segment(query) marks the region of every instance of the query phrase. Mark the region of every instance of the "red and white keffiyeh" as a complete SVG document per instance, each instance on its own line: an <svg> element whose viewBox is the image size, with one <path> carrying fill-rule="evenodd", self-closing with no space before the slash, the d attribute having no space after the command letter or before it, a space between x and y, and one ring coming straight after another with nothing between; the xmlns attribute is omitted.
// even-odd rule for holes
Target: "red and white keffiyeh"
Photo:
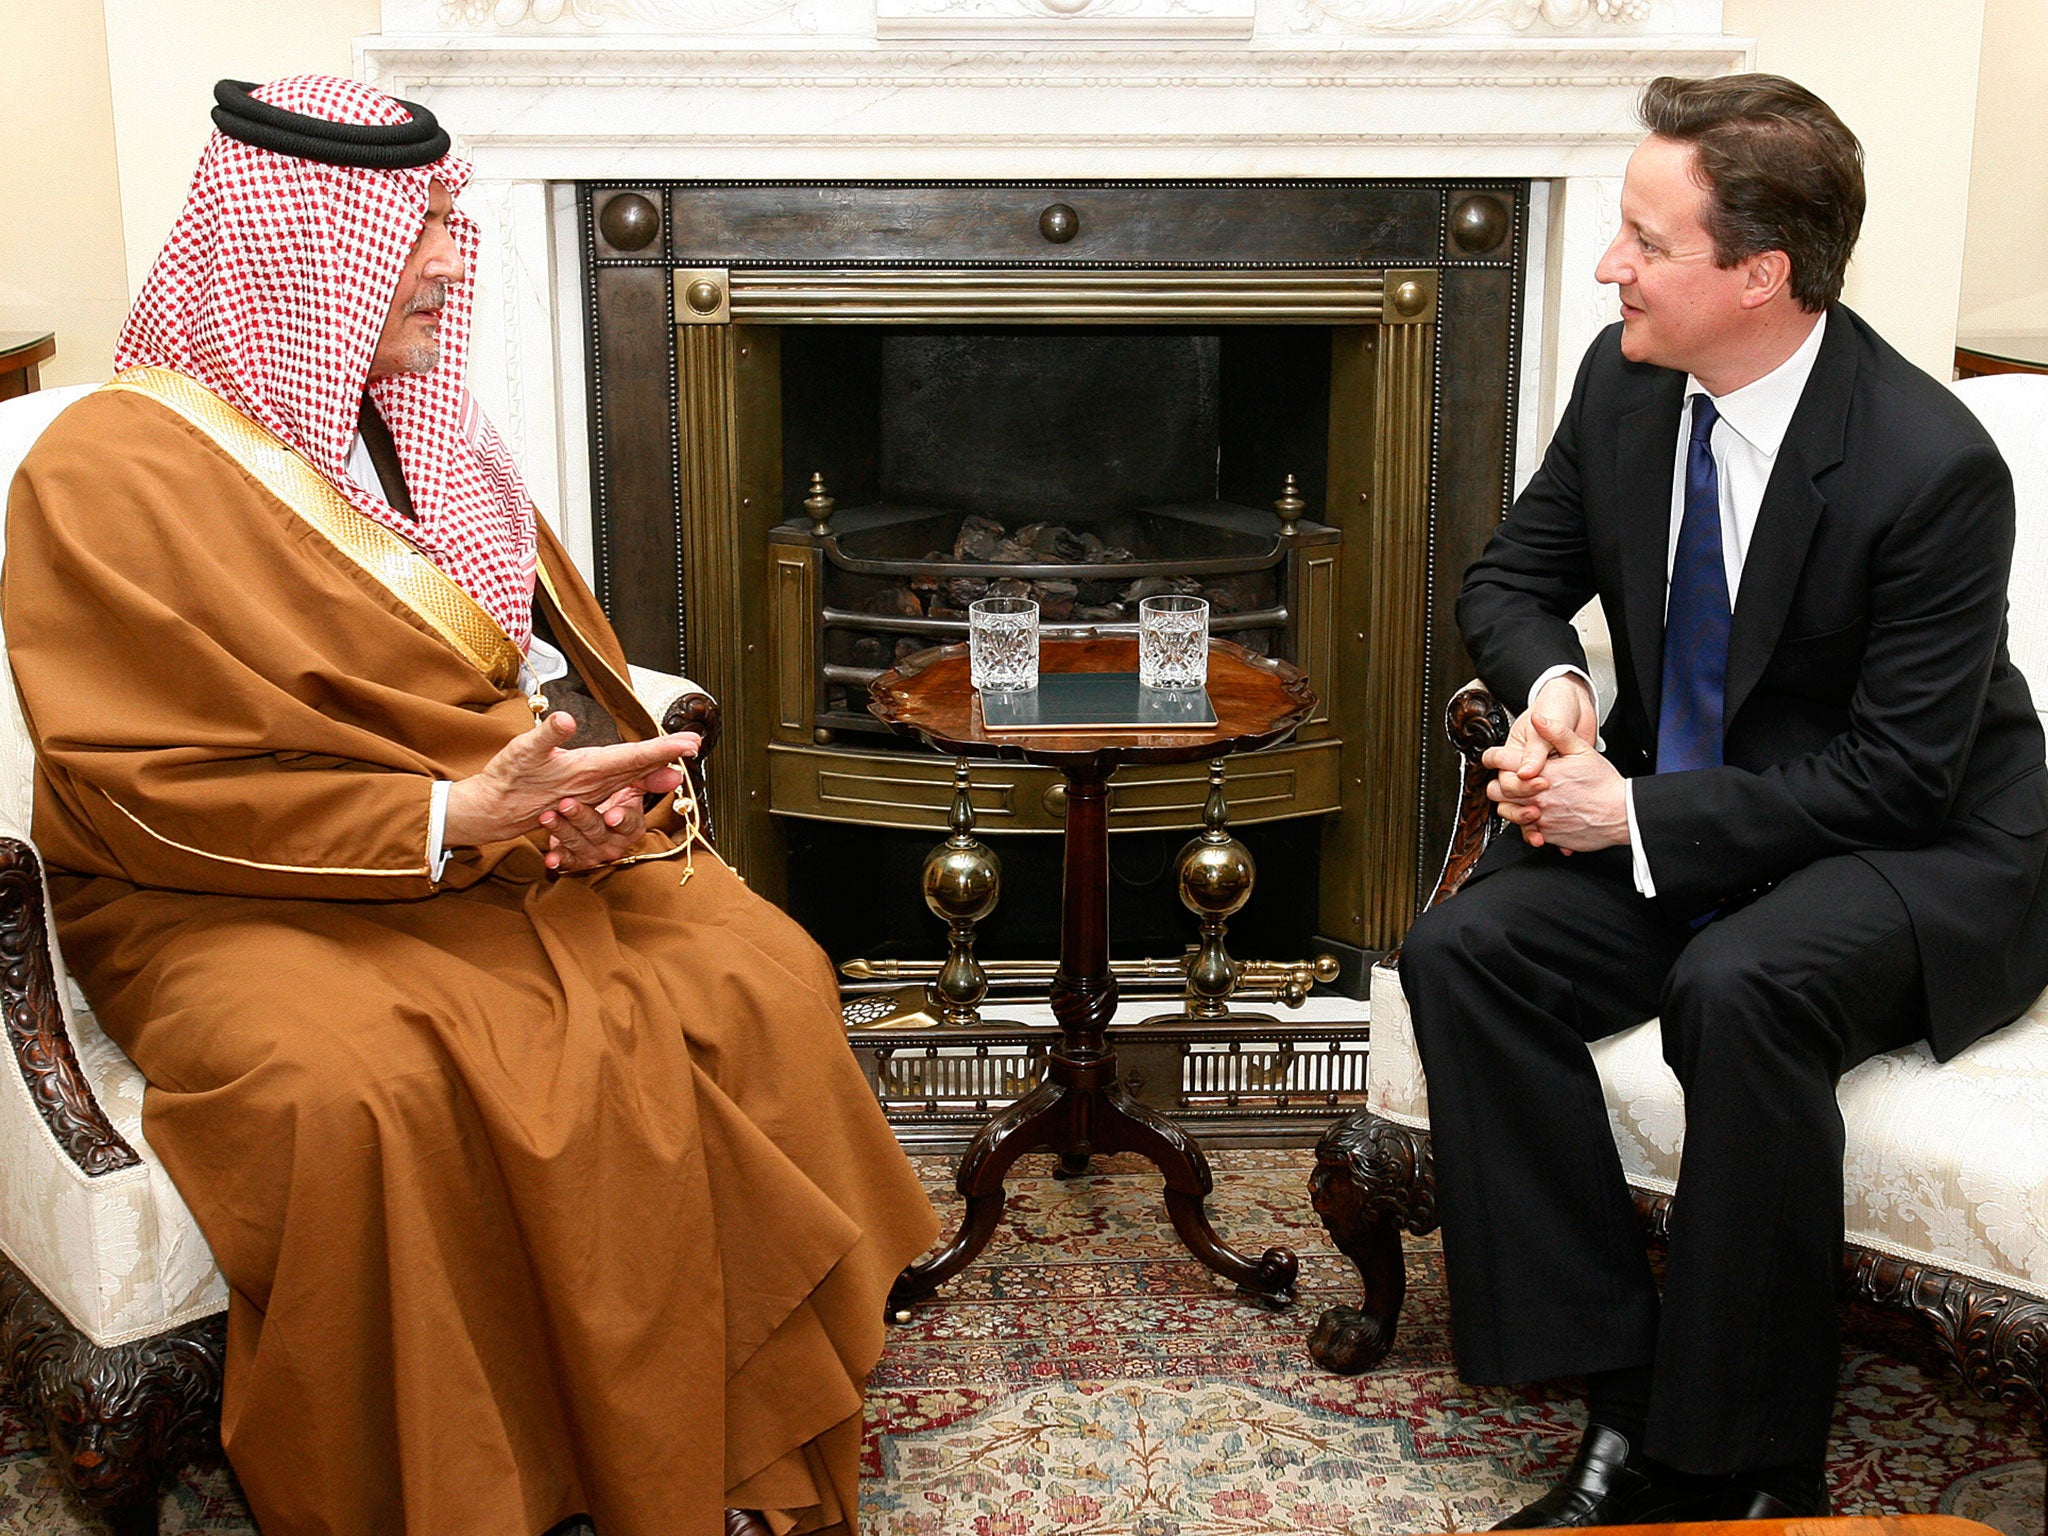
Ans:
<svg viewBox="0 0 2048 1536"><path fill-rule="evenodd" d="M293 446L358 509L415 542L525 649L529 639L536 556L535 512L508 450L464 385L479 240L476 224L457 207L448 221L468 274L449 284L439 326L440 360L433 372L379 379L368 389L394 440L415 516L408 519L346 472L370 364L405 262L425 223L432 180L458 195L472 173L468 163L450 154L419 168L357 170L260 149L215 130L205 147L187 202L129 315L115 354L115 368L158 365L195 379ZM251 93L261 102L335 122L392 126L411 120L399 102L367 85L329 76L296 76L272 82Z"/></svg>

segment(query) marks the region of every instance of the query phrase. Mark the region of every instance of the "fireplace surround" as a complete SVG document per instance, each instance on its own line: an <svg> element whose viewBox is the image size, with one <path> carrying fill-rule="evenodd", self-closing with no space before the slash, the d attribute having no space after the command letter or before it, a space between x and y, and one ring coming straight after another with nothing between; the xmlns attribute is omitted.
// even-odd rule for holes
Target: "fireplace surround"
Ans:
<svg viewBox="0 0 2048 1536"><path fill-rule="evenodd" d="M765 526L740 538L739 509L708 494L758 470L795 504L809 487L780 464L722 464L702 418L651 422L644 441L622 444L593 429L606 380L706 373L743 408L760 385L761 351L723 363L735 332L790 336L768 307L817 298L791 292L774 268L729 267L723 326L671 324L718 252L674 247L673 188L810 186L828 210L848 184L951 184L969 204L1001 185L1206 185L1219 225L1257 228L1234 210L1306 181L1513 189L1517 277L1470 314L1514 312L1520 343L1500 365L1507 380L1499 498L1532 467L1586 344L1613 311L1590 274L1611 229L1639 91L1656 74L1713 74L1749 65L1750 44L1723 34L1720 0L874 0L383 0L380 33L357 41L358 75L437 111L477 166L465 203L487 228L471 381L519 456L538 503L594 577L636 572L677 593L669 638L637 653L674 661L677 636L700 673L714 657L686 632L708 616L770 601L768 586L705 590L669 556L601 544L598 489L615 472L646 487L666 476L693 546L766 547ZM1375 356L1369 371L1461 389L1456 293L1441 326L1332 325L1416 349L1406 372ZM1345 588L1421 564L1425 635L1441 633L1445 575L1414 547L1369 559L1367 537L1332 516L1345 535L1334 565ZM1432 506L1477 506L1464 439L1423 436L1403 471ZM1375 709L1412 716L1412 740L1425 740L1423 684L1456 659L1431 638L1402 696L1352 697L1325 756L1354 749L1351 718ZM1374 945L1399 937L1419 855L1379 853L1401 881L1362 883L1357 931ZM651 322L624 353L604 355L587 307L586 255ZM640 192L659 219L659 254L606 251L596 198ZM1288 270L1431 271L1454 287L1441 245L1352 260L1374 242L1353 238L1344 259L1304 252ZM1020 207L1007 253L982 249L958 265L1003 266L1052 247L1037 223L1055 198ZM1427 846L1419 781L1374 813L1406 850ZM1268 508L1302 465L1276 464L1234 501ZM1097 302L1144 303L1143 284L1101 284L1099 266L1075 278ZM1387 604L1339 603L1351 636ZM776 758L803 766L820 743L776 740ZM1156 247L1114 252L1135 271L1167 260ZM1082 208L1080 245L1119 225ZM814 248L789 252L782 275L820 269ZM1300 817L1246 827L1293 835L1321 823ZM989 784L977 799L1028 802L1017 786ZM904 226L862 215L866 237L886 238ZM870 279L887 252L853 252ZM746 842L745 815L720 838ZM845 255L846 221L828 230ZM1362 787L1331 774L1335 794ZM818 730L814 712L788 730Z"/></svg>

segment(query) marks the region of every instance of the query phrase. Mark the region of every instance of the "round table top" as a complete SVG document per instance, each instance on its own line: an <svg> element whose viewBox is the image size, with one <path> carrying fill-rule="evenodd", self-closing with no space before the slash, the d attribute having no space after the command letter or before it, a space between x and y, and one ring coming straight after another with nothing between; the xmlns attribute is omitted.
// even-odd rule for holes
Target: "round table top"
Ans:
<svg viewBox="0 0 2048 1536"><path fill-rule="evenodd" d="M0 363L10 368L26 366L48 360L56 352L54 332L32 332L0 331Z"/></svg>
<svg viewBox="0 0 2048 1536"><path fill-rule="evenodd" d="M1980 357L2014 364L2023 368L2048 369L2048 332L2024 332L1959 334L1955 343L1958 349Z"/></svg>
<svg viewBox="0 0 2048 1536"><path fill-rule="evenodd" d="M870 711L897 730L920 736L937 749L960 756L1020 758L1067 770L1107 770L1123 764L1188 762L1273 745L1285 740L1305 721L1317 701L1304 676L1287 662L1254 655L1230 641L1210 640L1207 691L1218 720L1214 728L1176 731L1094 730L1083 732L987 732L982 724L978 695L971 685L966 644L957 644L920 651L870 683ZM1046 638L1040 646L1040 672L1136 672L1138 643L1132 635L1077 639Z"/></svg>

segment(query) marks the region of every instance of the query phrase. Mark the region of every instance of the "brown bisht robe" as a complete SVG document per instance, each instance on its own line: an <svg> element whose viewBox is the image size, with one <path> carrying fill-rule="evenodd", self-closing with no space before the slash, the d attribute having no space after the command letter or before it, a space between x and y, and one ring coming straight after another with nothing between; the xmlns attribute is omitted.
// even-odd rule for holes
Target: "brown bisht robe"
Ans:
<svg viewBox="0 0 2048 1536"><path fill-rule="evenodd" d="M797 1529L855 1521L862 1379L879 1356L890 1279L935 1236L935 1219L846 1047L830 966L802 931L698 846L690 879L668 809L630 860L594 874L551 877L538 838L457 851L438 885L425 862L430 782L470 775L533 720L505 635L418 553L356 512L287 449L180 375L139 369L71 408L41 437L12 489L4 592L6 635L39 754L34 831L48 866L64 952L104 1026L147 1076L146 1131L201 1224L232 1289L223 1438L266 1536L525 1536L587 1511L603 1536L711 1536L726 1504L793 1512ZM598 698L636 739L654 733L598 605L543 529L543 612Z"/></svg>

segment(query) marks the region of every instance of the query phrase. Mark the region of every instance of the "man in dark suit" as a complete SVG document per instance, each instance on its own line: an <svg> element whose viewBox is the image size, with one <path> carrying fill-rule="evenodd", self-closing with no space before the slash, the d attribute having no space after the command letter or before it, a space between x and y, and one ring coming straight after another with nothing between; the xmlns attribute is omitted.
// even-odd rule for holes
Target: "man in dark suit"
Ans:
<svg viewBox="0 0 2048 1536"><path fill-rule="evenodd" d="M1860 146L1825 104L1788 80L1755 75L1652 83L1601 280L1617 284L1623 317L1591 347L1543 464L1466 578L1458 617L1481 677L1521 717L1489 759L1492 795L1510 823L1463 892L1416 923L1400 963L1428 1083L1458 1367L1474 1383L1584 1377L1589 1427L1567 1476L1505 1527L1816 1514L1827 1508L1823 1463L1839 1366L1834 1295L1843 1233L1840 1074L1871 1054L1925 1037L1943 1059L2019 1014L2048 983L2048 784L2042 732L2004 641L2014 510L2010 475L1988 437L1950 392L1908 363L1837 299L1864 205ZM1655 1016L1687 1103L1686 1139L1663 1294L1654 1285L1586 1044ZM1571 615L1598 596L1613 634L1618 693L1603 729Z"/></svg>

